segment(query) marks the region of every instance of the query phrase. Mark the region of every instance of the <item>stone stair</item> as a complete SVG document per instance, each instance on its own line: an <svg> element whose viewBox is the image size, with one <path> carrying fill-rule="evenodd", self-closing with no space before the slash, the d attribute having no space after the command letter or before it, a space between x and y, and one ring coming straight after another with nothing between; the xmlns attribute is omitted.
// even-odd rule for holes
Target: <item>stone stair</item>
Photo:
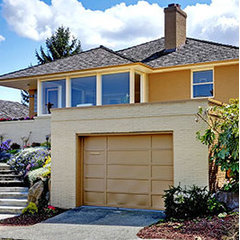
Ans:
<svg viewBox="0 0 240 240"><path fill-rule="evenodd" d="M0 163L0 214L21 214L22 210L27 206L28 188L24 186L26 185L24 183L21 179L21 176L15 173L15 171L11 170L9 165L2 163Z"/></svg>

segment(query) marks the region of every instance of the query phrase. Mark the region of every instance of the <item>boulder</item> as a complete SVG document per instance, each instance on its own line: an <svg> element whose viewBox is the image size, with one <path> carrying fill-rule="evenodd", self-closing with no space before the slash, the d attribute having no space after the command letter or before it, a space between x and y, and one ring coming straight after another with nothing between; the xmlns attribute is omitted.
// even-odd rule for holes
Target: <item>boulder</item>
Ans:
<svg viewBox="0 0 240 240"><path fill-rule="evenodd" d="M239 195L238 193L230 192L226 192L220 191L218 192L217 192L215 196L218 201L225 203L226 206L231 210L238 209L239 207Z"/></svg>
<svg viewBox="0 0 240 240"><path fill-rule="evenodd" d="M39 201L44 190L44 184L41 180L37 182L29 189L28 198L28 203L32 202L36 204L37 206L39 202Z"/></svg>

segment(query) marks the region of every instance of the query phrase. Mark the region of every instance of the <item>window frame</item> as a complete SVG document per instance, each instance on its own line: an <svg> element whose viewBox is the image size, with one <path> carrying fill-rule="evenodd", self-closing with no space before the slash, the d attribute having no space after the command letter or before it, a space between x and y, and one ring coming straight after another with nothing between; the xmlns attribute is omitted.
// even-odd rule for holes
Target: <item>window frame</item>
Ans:
<svg viewBox="0 0 240 240"><path fill-rule="evenodd" d="M191 69L191 99L201 99L214 98L215 96L215 82L214 71L214 67L210 67L212 68L203 68ZM194 97L193 94L193 86L200 85L206 85L204 84L212 84L213 86L213 96L201 97ZM213 77L213 81L210 83L211 82L199 83L193 83L193 73L196 72L201 72L204 71L212 71Z"/></svg>

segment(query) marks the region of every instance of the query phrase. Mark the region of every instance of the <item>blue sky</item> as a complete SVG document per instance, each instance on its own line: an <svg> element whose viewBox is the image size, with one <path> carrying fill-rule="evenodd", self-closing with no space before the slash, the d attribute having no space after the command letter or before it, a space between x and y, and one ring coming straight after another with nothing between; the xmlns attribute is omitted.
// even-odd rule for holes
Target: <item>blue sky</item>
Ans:
<svg viewBox="0 0 240 240"><path fill-rule="evenodd" d="M78 37L81 41L84 50L101 44L114 49L119 49L150 40L163 36L163 8L174 1L162 0L146 0L142 1L134 0L121 1L117 0L85 0L81 1L73 0L9 0L0 0L0 74L2 74L27 67L31 64L37 64L35 54L35 50L44 45L44 41L58 26L63 25L69 27L74 36ZM187 26L188 36L230 44L238 45L238 0L200 0L192 1L181 0L177 1L188 14L188 21ZM20 92L16 90L0 87L0 99L16 101L20 101Z"/></svg>

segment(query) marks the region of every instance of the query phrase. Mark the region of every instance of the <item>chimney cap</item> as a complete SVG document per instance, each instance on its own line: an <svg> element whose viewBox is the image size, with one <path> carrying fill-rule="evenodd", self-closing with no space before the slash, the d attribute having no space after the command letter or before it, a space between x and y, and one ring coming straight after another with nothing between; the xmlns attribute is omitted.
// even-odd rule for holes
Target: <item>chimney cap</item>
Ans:
<svg viewBox="0 0 240 240"><path fill-rule="evenodd" d="M169 6L167 7L179 7L180 9L181 5L180 4L172 3L167 5Z"/></svg>

